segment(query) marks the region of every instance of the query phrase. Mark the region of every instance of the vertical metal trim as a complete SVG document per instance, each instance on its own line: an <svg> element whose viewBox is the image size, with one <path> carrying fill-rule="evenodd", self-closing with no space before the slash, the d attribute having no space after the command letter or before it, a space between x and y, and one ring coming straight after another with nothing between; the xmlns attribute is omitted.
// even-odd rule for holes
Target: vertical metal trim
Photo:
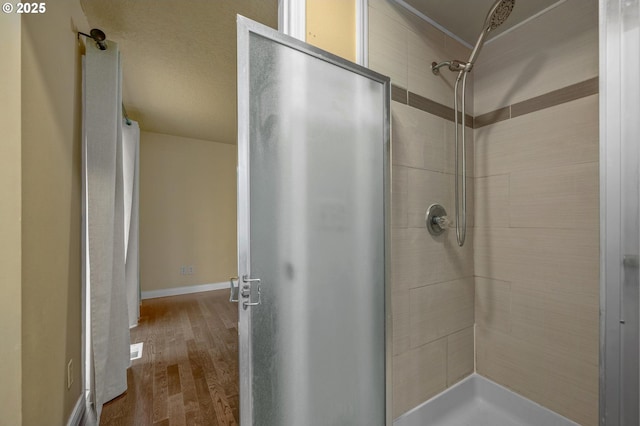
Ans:
<svg viewBox="0 0 640 426"><path fill-rule="evenodd" d="M609 65L620 64L620 54L619 35L621 28L619 4L618 0L600 0L599 9L600 91L599 104L600 128L600 316L600 372L599 395L599 422L601 426L619 424L620 418L620 329L619 325L620 305L620 265L616 262L620 257L620 225L619 221L621 212L620 149L620 124L619 120L621 91L619 67Z"/></svg>
<svg viewBox="0 0 640 426"><path fill-rule="evenodd" d="M599 0L599 83L600 87L599 102L599 194L599 223L600 229L599 236L600 240L599 247L599 381L598 392L599 396L598 415L598 426L605 426L607 400L606 402L606 349L606 302L605 257L603 248L606 242L605 226L606 222L606 206L604 200L606 196L606 169L605 165L606 157L605 144L606 140L605 123L603 114L607 92L605 75L602 70L603 64L602 57L606 55L605 45L606 41L606 8L603 0Z"/></svg>
<svg viewBox="0 0 640 426"><path fill-rule="evenodd" d="M610 399L616 400L616 396L611 397L607 391L607 381L613 379L612 375L607 374L607 347L608 339L614 336L607 333L608 316L612 311L607 309L607 255L608 250L607 227L607 210L608 198L611 194L607 192L607 163L608 159L607 152L607 120L606 111L607 99L612 94L606 83L606 68L602 69L608 53L606 42L607 25L606 0L600 0L599 9L599 40L600 70L599 74L600 84L599 110L600 120L600 139L599 156L600 178L600 275L600 333L599 356L599 426L605 426L607 417L607 410ZM615 237L612 231L610 238Z"/></svg>
<svg viewBox="0 0 640 426"><path fill-rule="evenodd" d="M356 61L360 66L368 67L368 0L356 0Z"/></svg>
<svg viewBox="0 0 640 426"><path fill-rule="evenodd" d="M248 20L238 14L237 19L237 77L238 129L237 190L237 200L238 276L250 275L250 254L249 250L250 236L250 222L249 214L250 202L249 181L250 159L249 144L250 130L249 51L250 28ZM253 425L252 376L251 317L251 309L243 309L242 304L238 303L239 320L238 327L239 345L240 425L245 426Z"/></svg>
<svg viewBox="0 0 640 426"><path fill-rule="evenodd" d="M391 123L390 114L391 84L389 79L384 84L384 142L384 204L385 232L384 250L385 264L385 349L385 376L386 380L385 389L385 404L386 426L393 426L393 371L392 367L393 353L393 339L392 332L393 328L392 319L391 268L392 266L391 261L392 241L391 234L392 212L391 206L392 190L392 170Z"/></svg>
<svg viewBox="0 0 640 426"><path fill-rule="evenodd" d="M637 255L638 240L631 248L629 243L640 235L629 236L630 229L637 229L637 217L630 222L629 201L625 196L633 183L629 182L627 170L630 166L635 169L640 159L629 154L630 147L635 145L638 136L637 123L630 117L635 117L640 107L637 81L628 77L638 75L637 55L628 60L640 41L638 36L640 8L640 1L614 0L600 0L599 21L600 61L600 125L601 255L600 294L601 298L600 383L600 425L635 424L639 416L637 398L639 377L637 377L638 325L637 320L623 322L625 304L631 300L625 292L628 278L623 271L624 254ZM639 300L635 300L635 306L626 306L635 310L629 317L634 318L637 314ZM637 164L630 165L632 158ZM630 248L637 252L628 253Z"/></svg>

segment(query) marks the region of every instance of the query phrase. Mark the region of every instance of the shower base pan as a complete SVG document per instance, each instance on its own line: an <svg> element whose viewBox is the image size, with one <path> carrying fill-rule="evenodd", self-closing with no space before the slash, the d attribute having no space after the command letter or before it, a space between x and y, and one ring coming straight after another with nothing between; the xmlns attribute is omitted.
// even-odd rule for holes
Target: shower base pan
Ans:
<svg viewBox="0 0 640 426"><path fill-rule="evenodd" d="M479 375L474 374L401 416L394 421L394 426L579 426L578 424L519 395Z"/></svg>

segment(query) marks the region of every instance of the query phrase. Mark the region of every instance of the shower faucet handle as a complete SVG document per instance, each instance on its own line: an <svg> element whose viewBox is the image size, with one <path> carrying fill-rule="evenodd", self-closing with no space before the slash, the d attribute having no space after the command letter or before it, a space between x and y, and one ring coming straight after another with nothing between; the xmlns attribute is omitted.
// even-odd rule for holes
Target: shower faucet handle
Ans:
<svg viewBox="0 0 640 426"><path fill-rule="evenodd" d="M448 217L449 216L436 216L432 219L434 223L442 229L445 230L450 227L451 222Z"/></svg>
<svg viewBox="0 0 640 426"><path fill-rule="evenodd" d="M431 235L437 236L441 234L450 227L451 223L447 215L446 211L441 205L437 204L432 204L428 209L426 213L425 218L426 226Z"/></svg>

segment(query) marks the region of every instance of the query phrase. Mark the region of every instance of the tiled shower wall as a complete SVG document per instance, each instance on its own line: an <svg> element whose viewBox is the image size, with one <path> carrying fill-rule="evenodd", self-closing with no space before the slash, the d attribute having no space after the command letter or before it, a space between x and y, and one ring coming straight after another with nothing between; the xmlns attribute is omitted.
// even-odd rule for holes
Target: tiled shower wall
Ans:
<svg viewBox="0 0 640 426"><path fill-rule="evenodd" d="M475 129L475 223L474 246L476 295L475 301L477 372L583 425L598 425L598 296L599 292L598 115L597 77L598 71L598 24L596 0L569 0L554 9L496 40L484 48L474 71L476 124L497 118L504 120ZM524 102L550 92L548 96ZM495 114L486 114L504 107Z"/></svg>
<svg viewBox="0 0 640 426"><path fill-rule="evenodd" d="M597 0L569 0L485 46L473 74L475 103L466 112L476 115L475 154L469 153L470 171L470 210L468 241L463 249L457 248L454 229L439 237L430 237L424 226L424 212L432 202L440 202L453 217L453 125L441 112L452 105L454 75L446 71L438 78L429 73L430 61L468 57L468 51L456 41L386 0L369 1L369 67L390 76L395 87L392 105L393 146L393 329L394 418L405 412L474 371L473 325L475 321L477 371L533 400L584 425L598 424L598 193ZM473 136L467 140L473 151Z"/></svg>
<svg viewBox="0 0 640 426"><path fill-rule="evenodd" d="M454 216L454 175L453 122L443 116L453 119L453 86L455 75L447 70L437 77L431 73L430 64L434 61L468 57L469 51L453 39L386 0L369 0L369 67L390 77L395 88L392 105L393 212L392 235L393 383L393 416L398 416L460 380L474 371L474 339L473 216L469 218L467 241L463 249L457 246L454 228L439 237L431 237L425 226L425 213L430 204L438 202L445 207L450 217ZM468 128L469 210L473 212L473 131ZM472 111L473 97L469 96L468 113Z"/></svg>

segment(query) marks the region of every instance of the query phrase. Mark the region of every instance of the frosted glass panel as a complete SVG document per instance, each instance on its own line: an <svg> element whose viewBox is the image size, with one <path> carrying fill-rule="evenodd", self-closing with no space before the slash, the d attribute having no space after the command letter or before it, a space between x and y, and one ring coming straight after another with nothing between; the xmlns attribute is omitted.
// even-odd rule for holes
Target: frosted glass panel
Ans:
<svg viewBox="0 0 640 426"><path fill-rule="evenodd" d="M251 307L253 425L383 425L385 421L385 256L384 248L385 128L385 85L353 72L250 32L249 46L250 116L249 168L251 277L261 278L261 305Z"/></svg>

